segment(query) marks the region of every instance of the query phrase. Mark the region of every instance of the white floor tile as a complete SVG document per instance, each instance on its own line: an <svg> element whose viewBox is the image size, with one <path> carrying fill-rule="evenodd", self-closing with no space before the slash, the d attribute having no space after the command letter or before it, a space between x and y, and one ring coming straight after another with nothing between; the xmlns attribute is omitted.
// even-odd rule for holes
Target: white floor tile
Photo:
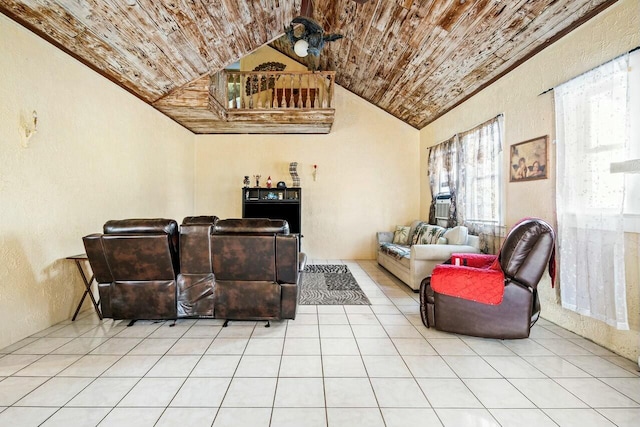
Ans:
<svg viewBox="0 0 640 427"><path fill-rule="evenodd" d="M614 427L615 425L593 409L549 409L545 411L549 417L553 419L560 427Z"/></svg>
<svg viewBox="0 0 640 427"><path fill-rule="evenodd" d="M9 376L21 370L42 357L44 357L40 355L18 355L10 354L0 358L0 377Z"/></svg>
<svg viewBox="0 0 640 427"><path fill-rule="evenodd" d="M640 419L640 409L634 408L628 409L607 408L603 409L598 409L598 411L605 417L619 427L637 427Z"/></svg>
<svg viewBox="0 0 640 427"><path fill-rule="evenodd" d="M319 324L324 325L344 325L349 324L346 314L342 313L331 314L319 313L318 320Z"/></svg>
<svg viewBox="0 0 640 427"><path fill-rule="evenodd" d="M190 377L232 377L236 371L241 358L241 355L204 355L198 362L191 373Z"/></svg>
<svg viewBox="0 0 640 427"><path fill-rule="evenodd" d="M184 381L182 378L142 378L117 405L120 407L167 407L180 388Z"/></svg>
<svg viewBox="0 0 640 427"><path fill-rule="evenodd" d="M46 377L10 377L0 381L0 406L10 406L30 392L35 389L49 379Z"/></svg>
<svg viewBox="0 0 640 427"><path fill-rule="evenodd" d="M626 396L620 393L608 385L595 378L559 378L556 382L590 406L598 408L610 408L615 407L619 408L630 407L640 407L640 404L632 400Z"/></svg>
<svg viewBox="0 0 640 427"><path fill-rule="evenodd" d="M91 354L82 357L58 374L60 376L70 376L91 377L95 377L99 376L120 360L121 356L113 355L91 355Z"/></svg>
<svg viewBox="0 0 640 427"><path fill-rule="evenodd" d="M436 413L445 427L500 427L500 425L486 409L435 409Z"/></svg>
<svg viewBox="0 0 640 427"><path fill-rule="evenodd" d="M249 340L248 338L221 338L218 336L212 343L208 349L204 354L213 355L217 354L221 355L223 354L230 355L239 355L243 354Z"/></svg>
<svg viewBox="0 0 640 427"><path fill-rule="evenodd" d="M387 333L389 337L394 338L421 338L421 334L418 331L415 326L395 325L388 325L383 327Z"/></svg>
<svg viewBox="0 0 640 427"><path fill-rule="evenodd" d="M187 377L201 358L198 356L162 356L150 371L146 375L146 377Z"/></svg>
<svg viewBox="0 0 640 427"><path fill-rule="evenodd" d="M628 397L639 403L640 403L640 378L602 378L601 381L607 384Z"/></svg>
<svg viewBox="0 0 640 427"><path fill-rule="evenodd" d="M166 322L163 324L149 335L148 338L181 338L187 331L191 326L185 326L177 324L172 327L170 322Z"/></svg>
<svg viewBox="0 0 640 427"><path fill-rule="evenodd" d="M132 356L126 355L121 358L102 374L103 377L143 377L157 362L162 356Z"/></svg>
<svg viewBox="0 0 640 427"><path fill-rule="evenodd" d="M405 356L403 357L413 376L417 378L457 378L457 376L453 370L447 365L441 356Z"/></svg>
<svg viewBox="0 0 640 427"><path fill-rule="evenodd" d="M354 336L358 338L388 338L388 334L382 326L378 324L355 324L350 326Z"/></svg>
<svg viewBox="0 0 640 427"><path fill-rule="evenodd" d="M354 336L350 325L326 325L322 324L319 325L320 335L321 338L350 338Z"/></svg>
<svg viewBox="0 0 640 427"><path fill-rule="evenodd" d="M367 372L363 362L361 356L322 356L322 363L324 371L324 378L335 377L367 377Z"/></svg>
<svg viewBox="0 0 640 427"><path fill-rule="evenodd" d="M234 378L231 382L226 395L222 403L222 407L266 407L271 408L273 405L276 386L277 378Z"/></svg>
<svg viewBox="0 0 640 427"><path fill-rule="evenodd" d="M286 335L287 338L319 338L319 325L296 325L290 323L287 328Z"/></svg>
<svg viewBox="0 0 640 427"><path fill-rule="evenodd" d="M249 340L249 341L244 353L246 355L281 355L283 350L284 338L253 338Z"/></svg>
<svg viewBox="0 0 640 427"><path fill-rule="evenodd" d="M63 406L86 387L93 380L88 378L75 378L53 377L23 398L14 404L15 406L50 407L59 407Z"/></svg>
<svg viewBox="0 0 640 427"><path fill-rule="evenodd" d="M162 415L154 427L174 427L178 426L193 427L211 427L212 424L217 413L217 408L167 408Z"/></svg>
<svg viewBox="0 0 640 427"><path fill-rule="evenodd" d="M539 344L532 339L524 339L520 340L505 340L504 345L506 346L513 352L520 356L552 356L555 354Z"/></svg>
<svg viewBox="0 0 640 427"><path fill-rule="evenodd" d="M171 402L170 406L175 407L216 408L220 406L231 381L231 378L188 378L181 386L179 390Z"/></svg>
<svg viewBox="0 0 640 427"><path fill-rule="evenodd" d="M73 407L115 407L122 399L136 384L140 378L98 378L73 398L66 406Z"/></svg>
<svg viewBox="0 0 640 427"><path fill-rule="evenodd" d="M583 347L577 345L572 342L565 339L559 338L535 338L534 341L556 354L561 356L572 355L591 355L593 354Z"/></svg>
<svg viewBox="0 0 640 427"><path fill-rule="evenodd" d="M386 427L435 427L442 426L433 409L398 408L381 408Z"/></svg>
<svg viewBox="0 0 640 427"><path fill-rule="evenodd" d="M274 406L286 408L305 407L317 407L321 408L325 406L323 382L322 378L280 378L277 385L277 389Z"/></svg>
<svg viewBox="0 0 640 427"><path fill-rule="evenodd" d="M300 427L302 424L305 427L327 427L325 408L279 408L277 407L273 409L270 427Z"/></svg>
<svg viewBox="0 0 640 427"><path fill-rule="evenodd" d="M543 412L539 409L489 409L494 418L499 422L502 427L557 427L557 425Z"/></svg>
<svg viewBox="0 0 640 427"><path fill-rule="evenodd" d="M541 357L535 356L531 356L522 358L531 364L544 374L552 378L571 377L589 377L590 375L564 359L558 356L545 356Z"/></svg>
<svg viewBox="0 0 640 427"><path fill-rule="evenodd" d="M72 340L74 338L52 338L46 337L35 340L32 342L20 347L12 352L15 354L28 354L32 355L39 354L48 354Z"/></svg>
<svg viewBox="0 0 640 427"><path fill-rule="evenodd" d="M437 353L433 347L428 343L426 339L422 338L393 338L392 341L400 355L405 356L426 356L437 355Z"/></svg>
<svg viewBox="0 0 640 427"><path fill-rule="evenodd" d="M235 377L277 377L280 366L281 356L245 356L242 357L235 373Z"/></svg>
<svg viewBox="0 0 640 427"><path fill-rule="evenodd" d="M383 338L356 338L361 355L384 355L391 356L399 354L394 343L390 338L385 337Z"/></svg>
<svg viewBox="0 0 640 427"><path fill-rule="evenodd" d="M380 408L391 407L399 408L404 407L426 408L431 407L414 378L371 378L371 382Z"/></svg>
<svg viewBox="0 0 640 427"><path fill-rule="evenodd" d="M336 407L349 408L377 408L378 406L369 379L365 378L325 378L324 382L325 386L326 406L332 408Z"/></svg>
<svg viewBox="0 0 640 427"><path fill-rule="evenodd" d="M441 338L432 338L427 340L431 346L435 349L438 354L442 356L476 356L476 354L466 343L459 339Z"/></svg>
<svg viewBox="0 0 640 427"><path fill-rule="evenodd" d="M76 338L62 346L53 351L52 354L78 354L83 355L91 351L109 339L105 337L101 337L99 338Z"/></svg>
<svg viewBox="0 0 640 427"><path fill-rule="evenodd" d="M16 375L21 376L53 376L59 373L82 357L81 355L46 355L44 356L23 369L17 372Z"/></svg>
<svg viewBox="0 0 640 427"><path fill-rule="evenodd" d="M320 342L319 338L287 338L284 343L283 355L321 355L320 346Z"/></svg>
<svg viewBox="0 0 640 427"><path fill-rule="evenodd" d="M523 394L539 408L543 409L552 408L585 408L587 405L562 387L553 380L549 379L513 379L509 381Z"/></svg>
<svg viewBox="0 0 640 427"><path fill-rule="evenodd" d="M41 425L43 427L79 427L96 426L107 414L112 409L95 407L89 408L72 408L66 407L60 409Z"/></svg>
<svg viewBox="0 0 640 427"><path fill-rule="evenodd" d="M481 402L487 408L532 408L535 406L512 385L506 379L464 379L464 383Z"/></svg>
<svg viewBox="0 0 640 427"><path fill-rule="evenodd" d="M351 312L347 313L348 320L351 325L381 325L377 317L370 311L366 313L355 313Z"/></svg>
<svg viewBox="0 0 640 427"><path fill-rule="evenodd" d="M114 408L102 421L97 427L153 427L163 412L163 408Z"/></svg>
<svg viewBox="0 0 640 427"><path fill-rule="evenodd" d="M256 326L238 325L231 323L228 327L223 327L217 336L217 338L249 338L252 334L253 330Z"/></svg>
<svg viewBox="0 0 640 427"><path fill-rule="evenodd" d="M278 320L271 320L270 323L270 327L265 327L266 323L258 322L257 326L254 329L251 338L284 338L286 334L287 324L287 320L276 321Z"/></svg>
<svg viewBox="0 0 640 427"><path fill-rule="evenodd" d="M146 338L159 328L161 325L161 323L142 323L139 321L133 325L129 327L121 327L117 335L118 338Z"/></svg>
<svg viewBox="0 0 640 427"><path fill-rule="evenodd" d="M142 341L134 348L127 355L163 355L177 342L177 338L149 338Z"/></svg>
<svg viewBox="0 0 640 427"><path fill-rule="evenodd" d="M563 358L591 375L597 377L635 377L636 375L618 366L599 356L566 356Z"/></svg>
<svg viewBox="0 0 640 427"><path fill-rule="evenodd" d="M196 325L188 329L186 333L181 338L210 338L212 339L216 337L223 327L219 326L200 326Z"/></svg>
<svg viewBox="0 0 640 427"><path fill-rule="evenodd" d="M411 377L412 375L401 356L363 356L363 360L367 371L368 376L372 378L377 377Z"/></svg>
<svg viewBox="0 0 640 427"><path fill-rule="evenodd" d="M320 341L322 355L360 355L360 353L355 338L322 338Z"/></svg>
<svg viewBox="0 0 640 427"><path fill-rule="evenodd" d="M522 358L514 355L515 356L484 356L484 360L488 363L501 375L505 378L546 378L546 375L544 374Z"/></svg>
<svg viewBox="0 0 640 427"><path fill-rule="evenodd" d="M460 379L425 378L416 379L431 405L435 408L481 408L482 404L469 389Z"/></svg>
<svg viewBox="0 0 640 427"><path fill-rule="evenodd" d="M443 356L443 359L460 378L499 378L502 376L479 356Z"/></svg>
<svg viewBox="0 0 640 427"><path fill-rule="evenodd" d="M57 410L57 408L49 407L9 407L0 414L0 426L23 427L37 427Z"/></svg>
<svg viewBox="0 0 640 427"><path fill-rule="evenodd" d="M372 409L361 408L327 408L328 427L384 427L385 425L379 408Z"/></svg>
<svg viewBox="0 0 640 427"><path fill-rule="evenodd" d="M515 356L515 354L499 340L481 338L471 337L461 337L464 343L468 345L476 354L483 356Z"/></svg>
<svg viewBox="0 0 640 427"><path fill-rule="evenodd" d="M94 349L90 354L115 355L124 355L128 353L143 340L139 338L123 338L113 337L115 338L110 338L105 342L99 346Z"/></svg>
<svg viewBox="0 0 640 427"><path fill-rule="evenodd" d="M323 377L323 372L322 365L323 359L318 355L305 355L301 356L283 356L281 361L279 375L281 377Z"/></svg>
<svg viewBox="0 0 640 427"><path fill-rule="evenodd" d="M269 427L271 414L271 408L264 408L257 407L253 408L220 408L212 427Z"/></svg>

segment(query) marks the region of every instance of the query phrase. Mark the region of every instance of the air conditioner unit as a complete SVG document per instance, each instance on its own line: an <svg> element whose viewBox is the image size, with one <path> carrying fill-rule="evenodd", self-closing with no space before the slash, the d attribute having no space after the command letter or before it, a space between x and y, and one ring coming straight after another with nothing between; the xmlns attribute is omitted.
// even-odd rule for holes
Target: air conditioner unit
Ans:
<svg viewBox="0 0 640 427"><path fill-rule="evenodd" d="M435 219L449 219L449 213L451 202L451 195L447 193L445 194L439 194L436 196L435 213Z"/></svg>

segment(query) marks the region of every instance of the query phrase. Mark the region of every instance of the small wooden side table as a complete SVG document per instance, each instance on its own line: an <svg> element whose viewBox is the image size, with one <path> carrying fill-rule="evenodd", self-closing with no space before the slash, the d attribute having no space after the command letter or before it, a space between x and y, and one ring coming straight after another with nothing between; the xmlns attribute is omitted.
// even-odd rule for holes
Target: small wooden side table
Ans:
<svg viewBox="0 0 640 427"><path fill-rule="evenodd" d="M83 295L72 318L74 322L78 314L87 295L88 294L91 300L95 310L99 318L103 319L101 312L92 292L91 287L92 283L94 282L95 276L93 273L88 281L86 273L85 275L85 270L82 265L89 265L87 254L80 254L77 255L66 257L67 260L74 260L85 286L85 290Z"/></svg>

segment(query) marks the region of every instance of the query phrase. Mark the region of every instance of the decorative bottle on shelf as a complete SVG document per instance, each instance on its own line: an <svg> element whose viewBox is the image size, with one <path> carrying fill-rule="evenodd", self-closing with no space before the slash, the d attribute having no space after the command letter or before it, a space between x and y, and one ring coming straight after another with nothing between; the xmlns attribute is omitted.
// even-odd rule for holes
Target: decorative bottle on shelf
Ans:
<svg viewBox="0 0 640 427"><path fill-rule="evenodd" d="M272 183L270 176L268 176L266 183L266 187L271 189Z"/></svg>
<svg viewBox="0 0 640 427"><path fill-rule="evenodd" d="M244 188L248 188L250 185L250 181L249 176L244 176L244 178L243 182Z"/></svg>

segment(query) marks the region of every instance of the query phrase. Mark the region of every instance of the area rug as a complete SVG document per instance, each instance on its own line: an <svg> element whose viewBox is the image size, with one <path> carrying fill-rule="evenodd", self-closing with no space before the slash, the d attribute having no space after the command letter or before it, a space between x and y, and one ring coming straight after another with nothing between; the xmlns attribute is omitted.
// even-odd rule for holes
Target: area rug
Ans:
<svg viewBox="0 0 640 427"><path fill-rule="evenodd" d="M361 289L346 265L307 265L302 275L301 286L299 298L299 304L306 305L370 305L370 301Z"/></svg>

